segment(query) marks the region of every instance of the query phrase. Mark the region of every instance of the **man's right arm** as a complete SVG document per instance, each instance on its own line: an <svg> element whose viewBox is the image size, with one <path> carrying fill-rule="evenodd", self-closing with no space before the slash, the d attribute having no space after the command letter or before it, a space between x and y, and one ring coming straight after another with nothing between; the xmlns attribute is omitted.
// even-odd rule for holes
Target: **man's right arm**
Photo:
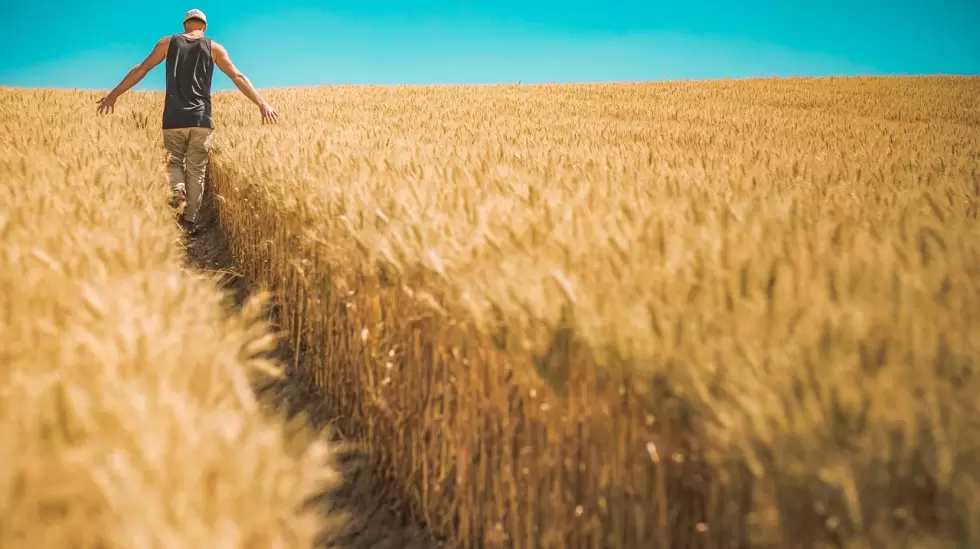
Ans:
<svg viewBox="0 0 980 549"><path fill-rule="evenodd" d="M227 75L241 92L260 108L262 112L263 120L267 118L275 121L278 116L272 108L262 98L246 76L233 64L227 51L224 47L216 42L212 41L212 52L214 61L218 68Z"/></svg>

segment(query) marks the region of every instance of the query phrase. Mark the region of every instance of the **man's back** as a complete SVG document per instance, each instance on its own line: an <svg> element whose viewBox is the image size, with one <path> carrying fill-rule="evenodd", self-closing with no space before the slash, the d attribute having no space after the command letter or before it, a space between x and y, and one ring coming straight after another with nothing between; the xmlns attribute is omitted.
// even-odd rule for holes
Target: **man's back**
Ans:
<svg viewBox="0 0 980 549"><path fill-rule="evenodd" d="M187 128L192 127L212 128L211 105L211 88L214 65L211 39L195 32L183 34L175 34L170 37L166 61L166 96L163 117L163 129Z"/></svg>

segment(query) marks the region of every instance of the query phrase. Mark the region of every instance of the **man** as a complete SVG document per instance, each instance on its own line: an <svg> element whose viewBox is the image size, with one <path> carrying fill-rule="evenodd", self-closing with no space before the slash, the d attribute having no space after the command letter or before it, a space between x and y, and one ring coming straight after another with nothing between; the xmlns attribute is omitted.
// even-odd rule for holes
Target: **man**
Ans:
<svg viewBox="0 0 980 549"><path fill-rule="evenodd" d="M194 8L184 15L184 33L172 35L159 40L147 58L132 69L114 89L98 101L98 114L113 112L117 98L142 80L150 70L166 59L166 96L163 114L163 142L169 158L170 183L173 194L171 206L177 209L183 202L187 205L179 222L190 236L196 233L196 218L202 201L204 180L212 142L211 89L213 69L215 65L227 75L242 93L258 106L263 123L279 121L277 112L263 100L247 78L233 64L225 47L204 36L207 25L205 13Z"/></svg>

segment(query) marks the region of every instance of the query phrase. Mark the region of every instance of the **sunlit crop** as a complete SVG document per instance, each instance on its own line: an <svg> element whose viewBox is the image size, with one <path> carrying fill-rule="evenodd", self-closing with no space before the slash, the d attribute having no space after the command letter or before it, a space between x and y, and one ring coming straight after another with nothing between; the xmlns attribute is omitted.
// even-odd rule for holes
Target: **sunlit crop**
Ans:
<svg viewBox="0 0 980 549"><path fill-rule="evenodd" d="M353 437L367 444L397 495L435 531L456 537L465 547L900 547L947 548L980 543L980 466L980 378L980 79L943 77L767 80L635 84L459 87L328 87L265 92L282 117L278 126L262 126L256 109L236 92L216 95L213 198L239 270L272 292L300 374L316 385ZM6 299L44 302L5 318L18 329L12 370L36 387L49 369L39 357L62 353L72 326L115 354L157 366L130 376L174 384L203 411L203 391L173 380L177 372L221 381L223 399L205 399L208 414L237 402L227 422L253 434L268 428L230 395L248 359L220 354L248 340L231 326L199 347L145 337L198 358L134 350L143 318L169 319L174 341L220 323L200 310L213 294L176 270L153 167L159 95L134 96L122 100L111 123L67 113L68 95L45 107L19 95L30 115L5 108L5 124L24 128L1 138L14 149L0 171L19 182L2 190L17 206L6 219ZM138 285L140 303L181 294L104 332L89 332L87 294L74 280L99 280L118 296L145 271L165 278ZM103 357L82 362L93 388L128 370ZM286 460L280 478L299 483L298 462ZM16 398L43 402L29 390ZM41 299L42 286L60 293Z"/></svg>

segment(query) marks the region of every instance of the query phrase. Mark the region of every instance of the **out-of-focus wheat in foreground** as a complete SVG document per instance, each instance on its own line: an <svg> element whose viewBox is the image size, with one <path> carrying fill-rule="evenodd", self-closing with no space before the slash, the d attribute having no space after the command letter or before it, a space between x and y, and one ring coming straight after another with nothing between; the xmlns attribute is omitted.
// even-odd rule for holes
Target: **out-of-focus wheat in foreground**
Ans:
<svg viewBox="0 0 980 549"><path fill-rule="evenodd" d="M314 378L407 488L422 514L473 547L488 542L517 547L850 546L948 547L980 543L979 379L980 338L980 80L974 78L891 78L572 86L334 88L268 92L285 123L259 130L253 108L238 96L218 95L216 157L222 222L230 233L238 259L254 278L278 290L285 324Z"/></svg>
<svg viewBox="0 0 980 549"><path fill-rule="evenodd" d="M162 149L156 124L160 96L128 95L126 114L97 120L91 93L1 90L0 99L0 413L0 548L280 548L311 547L320 522L301 504L332 481L322 447L284 437L282 425L259 410L248 383L265 365L270 333L252 305L241 316L229 317L213 282L183 270L177 230L167 211Z"/></svg>

